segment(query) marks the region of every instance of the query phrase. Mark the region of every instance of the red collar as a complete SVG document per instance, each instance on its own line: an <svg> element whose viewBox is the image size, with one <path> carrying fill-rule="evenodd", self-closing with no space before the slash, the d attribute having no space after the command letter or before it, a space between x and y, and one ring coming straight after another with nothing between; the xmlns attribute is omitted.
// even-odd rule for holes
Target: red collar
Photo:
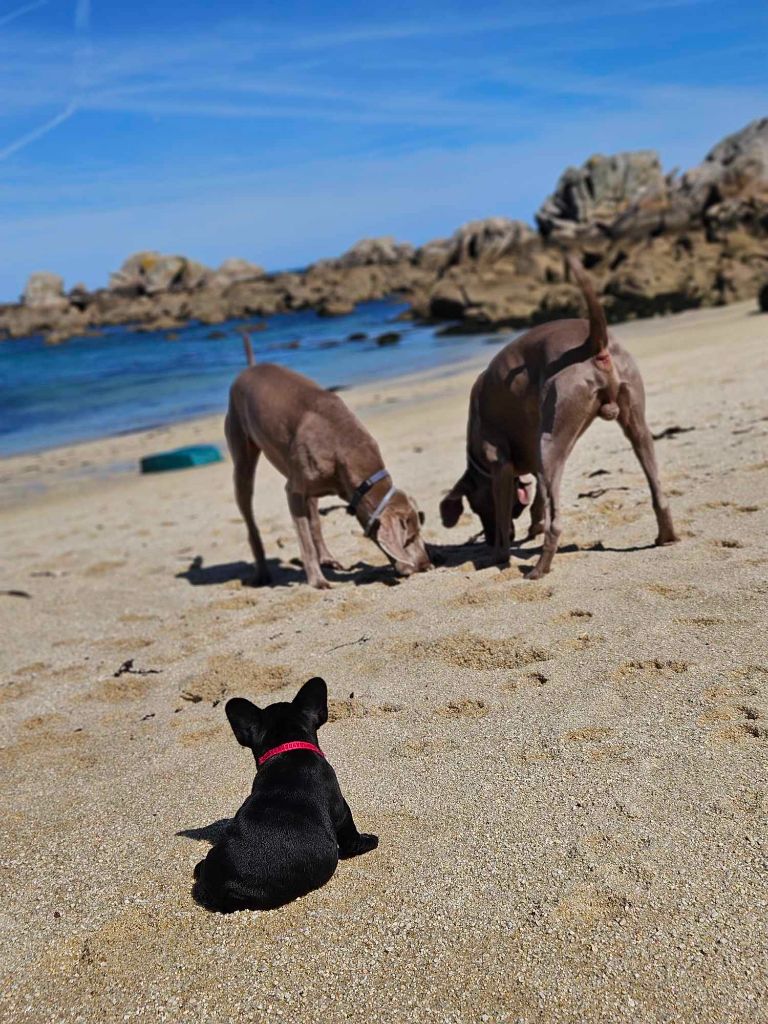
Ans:
<svg viewBox="0 0 768 1024"><path fill-rule="evenodd" d="M313 743L302 741L291 741L282 744L265 752L257 761L257 765L260 767L267 761L273 757L283 753L298 750L306 750L315 753L324 758L325 756L321 749Z"/></svg>

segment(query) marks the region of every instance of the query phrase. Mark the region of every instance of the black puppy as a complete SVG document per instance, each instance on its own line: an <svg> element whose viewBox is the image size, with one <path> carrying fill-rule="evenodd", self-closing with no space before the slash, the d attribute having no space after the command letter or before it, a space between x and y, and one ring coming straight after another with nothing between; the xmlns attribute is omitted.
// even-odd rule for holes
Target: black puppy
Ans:
<svg viewBox="0 0 768 1024"><path fill-rule="evenodd" d="M258 767L250 796L242 805L222 838L195 867L193 896L207 907L225 912L247 909L265 910L280 906L324 885L334 873L339 859L366 853L378 846L378 837L358 832L333 770L317 744L317 731L327 720L327 688L324 680L316 676L305 683L291 703L279 702L262 710L244 698L230 699L224 708L238 743L252 750Z"/></svg>

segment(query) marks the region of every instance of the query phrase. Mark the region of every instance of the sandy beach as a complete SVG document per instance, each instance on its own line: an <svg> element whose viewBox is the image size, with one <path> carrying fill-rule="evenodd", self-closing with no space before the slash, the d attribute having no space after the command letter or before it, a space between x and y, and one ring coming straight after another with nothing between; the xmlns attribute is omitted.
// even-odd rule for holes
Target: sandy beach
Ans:
<svg viewBox="0 0 768 1024"><path fill-rule="evenodd" d="M514 550L510 568L488 567L483 548L468 542L480 524L466 514L452 532L440 527L437 503L462 470L467 397L471 382L495 349L480 343L471 363L349 390L343 396L374 433L397 482L415 496L427 514L426 537L442 563L435 571L399 583L337 499L322 501L328 546L351 571L335 574L331 592L306 586L280 477L262 461L256 483L256 515L277 580L271 589L244 588L250 555L232 494L229 463L143 478L135 470L140 455L194 441L223 443L222 416L0 461L0 670L2 830L0 1019L4 1022L225 1021L358 1022L765 1022L768 979L768 665L765 640L768 617L768 321L751 302L616 327L643 370L661 470L683 542L656 550L654 517L640 468L616 424L597 422L578 444L565 472L563 544L550 577L532 584L521 577L536 555L534 543ZM306 678L319 673L330 685L332 719L319 735L361 830L379 834L379 850L344 863L326 887L276 912L215 915L191 901L191 871L249 791L255 767L227 726L222 703L235 694L263 703L289 698Z"/></svg>

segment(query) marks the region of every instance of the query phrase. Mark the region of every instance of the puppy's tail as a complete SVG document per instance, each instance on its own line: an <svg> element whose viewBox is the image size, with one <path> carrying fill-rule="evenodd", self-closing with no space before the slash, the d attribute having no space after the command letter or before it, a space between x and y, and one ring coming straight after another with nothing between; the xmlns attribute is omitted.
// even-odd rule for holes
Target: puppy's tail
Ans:
<svg viewBox="0 0 768 1024"><path fill-rule="evenodd" d="M592 285L591 280L585 272L581 262L570 253L565 256L566 263L572 275L582 292L587 306L589 323L589 336L593 349L593 356L600 357L604 352L607 356L608 338L608 331L605 313Z"/></svg>
<svg viewBox="0 0 768 1024"><path fill-rule="evenodd" d="M250 367L254 366L256 361L254 356L253 349L249 333L244 329L240 331L242 339L247 365Z"/></svg>

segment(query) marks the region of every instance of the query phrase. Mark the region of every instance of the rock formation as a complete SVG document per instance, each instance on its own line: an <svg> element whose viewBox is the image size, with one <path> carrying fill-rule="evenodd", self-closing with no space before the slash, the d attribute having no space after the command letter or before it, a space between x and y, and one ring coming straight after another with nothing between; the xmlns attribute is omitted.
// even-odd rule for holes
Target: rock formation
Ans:
<svg viewBox="0 0 768 1024"><path fill-rule="evenodd" d="M679 176L663 173L657 154L648 151L591 157L581 168L568 168L536 214L537 228L499 216L465 224L449 238L432 241L419 248L389 237L362 240L336 259L321 260L302 271L269 274L245 260L229 259L215 271L182 256L143 252L132 255L111 277L107 288L91 292L78 284L66 295L60 277L41 272L31 275L20 303L0 307L0 337L22 337L43 332L53 342L107 324L131 324L142 330L164 330L193 320L215 325L226 320L311 308L328 317L348 313L359 303L398 294L411 301L413 316L431 321L450 321L446 330L487 330L506 325L516 326L581 312L579 293L564 277L563 249L578 249L594 278L611 319L649 315L755 297L768 280L768 118L762 118L718 143L698 166Z"/></svg>

